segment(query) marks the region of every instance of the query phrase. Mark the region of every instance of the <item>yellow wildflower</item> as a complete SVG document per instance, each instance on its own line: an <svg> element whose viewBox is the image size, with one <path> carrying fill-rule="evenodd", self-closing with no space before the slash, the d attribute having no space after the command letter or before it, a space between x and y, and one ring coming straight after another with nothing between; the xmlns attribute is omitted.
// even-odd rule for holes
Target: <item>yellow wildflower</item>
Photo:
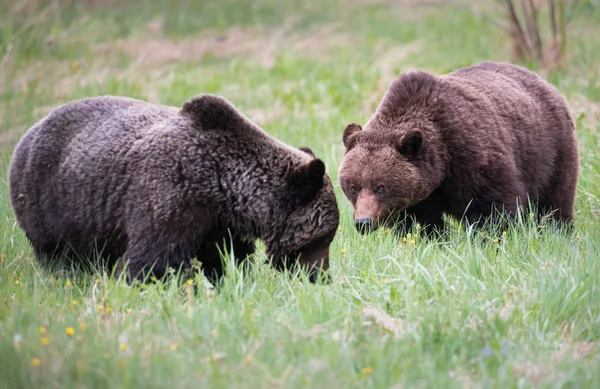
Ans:
<svg viewBox="0 0 600 389"><path fill-rule="evenodd" d="M41 360L38 358L33 358L31 362L32 366L37 367L39 367L41 364Z"/></svg>
<svg viewBox="0 0 600 389"><path fill-rule="evenodd" d="M98 311L102 311L104 310L104 306L102 305L98 305L97 308Z"/></svg>
<svg viewBox="0 0 600 389"><path fill-rule="evenodd" d="M100 279L96 279L95 283L96 281L96 284L100 285L101 284L101 280Z"/></svg>
<svg viewBox="0 0 600 389"><path fill-rule="evenodd" d="M122 351L128 350L126 349L128 348L127 344L120 344L119 349Z"/></svg>
<svg viewBox="0 0 600 389"><path fill-rule="evenodd" d="M371 367L364 367L366 368L362 369L362 375L369 375L373 373L373 368Z"/></svg>
<svg viewBox="0 0 600 389"><path fill-rule="evenodd" d="M403 243L406 243L407 242L407 238L405 236L402 240Z"/></svg>
<svg viewBox="0 0 600 389"><path fill-rule="evenodd" d="M247 363L251 363L253 360L252 356L248 355L245 358L245 362Z"/></svg>
<svg viewBox="0 0 600 389"><path fill-rule="evenodd" d="M14 281L15 285L20 285L20 281L17 279Z"/></svg>
<svg viewBox="0 0 600 389"><path fill-rule="evenodd" d="M75 330L71 327L69 327L65 329L66 334L69 336L73 336L75 332Z"/></svg>
<svg viewBox="0 0 600 389"><path fill-rule="evenodd" d="M178 347L178 344L172 344L171 346L170 344L170 348L172 351L176 351Z"/></svg>
<svg viewBox="0 0 600 389"><path fill-rule="evenodd" d="M344 248L343 247L340 251L343 256L346 252L346 249Z"/></svg>
<svg viewBox="0 0 600 389"><path fill-rule="evenodd" d="M128 315L132 313L132 309L130 308L129 307L126 311Z"/></svg>
<svg viewBox="0 0 600 389"><path fill-rule="evenodd" d="M79 322L79 327L81 331L85 331L87 328L87 324L84 322Z"/></svg>
<svg viewBox="0 0 600 389"><path fill-rule="evenodd" d="M39 331L40 331L40 334L45 335L47 332L46 328L42 327L41 327Z"/></svg>
<svg viewBox="0 0 600 389"><path fill-rule="evenodd" d="M68 278L66 282L66 287L68 288L72 287L72 284L70 280Z"/></svg>
<svg viewBox="0 0 600 389"><path fill-rule="evenodd" d="M107 307L106 311L107 313L111 313L112 312L112 308L111 307Z"/></svg>
<svg viewBox="0 0 600 389"><path fill-rule="evenodd" d="M79 67L79 62L76 60L75 60L71 62L71 69L73 70L77 70Z"/></svg>
<svg viewBox="0 0 600 389"><path fill-rule="evenodd" d="M75 300L73 300L71 303L72 306L75 306L79 303Z"/></svg>
<svg viewBox="0 0 600 389"><path fill-rule="evenodd" d="M105 359L109 359L110 358L110 354L109 353L105 353L104 356Z"/></svg>
<svg viewBox="0 0 600 389"><path fill-rule="evenodd" d="M193 285L193 280L192 279L188 279L187 281L187 285L191 285L189 286Z"/></svg>
<svg viewBox="0 0 600 389"><path fill-rule="evenodd" d="M42 337L40 340L41 344L45 346L50 344L50 338L46 337Z"/></svg>
<svg viewBox="0 0 600 389"><path fill-rule="evenodd" d="M413 238L410 242L411 245L415 245L416 243L416 242Z"/></svg>
<svg viewBox="0 0 600 389"><path fill-rule="evenodd" d="M342 231L342 227L340 226L338 226L338 231Z"/></svg>
<svg viewBox="0 0 600 389"><path fill-rule="evenodd" d="M385 229L383 232L384 235L387 235L389 232L389 230Z"/></svg>
<svg viewBox="0 0 600 389"><path fill-rule="evenodd" d="M218 335L218 331L215 329L216 330L212 330L211 333L213 336L217 336Z"/></svg>

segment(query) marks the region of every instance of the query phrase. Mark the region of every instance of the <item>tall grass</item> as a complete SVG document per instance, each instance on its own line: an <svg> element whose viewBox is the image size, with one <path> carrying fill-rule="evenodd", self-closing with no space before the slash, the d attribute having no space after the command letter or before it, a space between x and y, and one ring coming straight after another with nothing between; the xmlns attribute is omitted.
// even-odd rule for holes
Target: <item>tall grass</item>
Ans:
<svg viewBox="0 0 600 389"><path fill-rule="evenodd" d="M490 27L489 17L499 17L487 2L434 7L376 2L308 2L263 0L256 2L216 2L111 2L107 5L60 5L39 2L40 8L30 13L10 1L0 4L0 14L12 16L0 20L0 142L5 153L1 167L0 206L0 388L133 387L339 388L462 387L598 387L600 380L598 341L600 334L600 248L600 184L598 62L600 58L599 9L592 7L573 22L566 70L543 73L567 96L577 120L581 165L575 232L567 235L549 222L540 226L526 211L509 230L474 231L448 219L448 235L431 241L382 229L369 236L358 235L353 226L352 208L337 185L337 168L343 155L342 132L347 122L365 122L391 81L402 70L420 68L442 73L483 60L506 60L511 50L501 30ZM335 185L341 212L341 226L331 248L332 285L314 285L301 278L278 273L265 264L262 249L246 275L228 262L229 273L218 293L202 276L132 287L105 274L48 273L38 266L9 206L6 173L10 152L21 134L53 107L65 101L90 95L121 94L176 106L202 92L218 93L228 98L269 133L294 146L310 146L325 163ZM165 53L183 42L213 42L216 35L221 43L202 57L150 63L132 54L133 49L159 41ZM259 48L249 53L238 47L259 40ZM151 27L161 20L158 33ZM244 28L238 36L232 28Z"/></svg>

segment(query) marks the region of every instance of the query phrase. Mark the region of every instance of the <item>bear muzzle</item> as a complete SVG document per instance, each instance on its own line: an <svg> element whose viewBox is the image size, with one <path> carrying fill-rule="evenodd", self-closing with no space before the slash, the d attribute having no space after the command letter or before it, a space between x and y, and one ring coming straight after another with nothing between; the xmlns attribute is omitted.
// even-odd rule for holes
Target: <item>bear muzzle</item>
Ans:
<svg viewBox="0 0 600 389"><path fill-rule="evenodd" d="M364 189L359 193L356 203L354 205L355 227L360 234L368 234L375 231L379 226L380 220L383 216L382 212L383 208L377 198L372 191Z"/></svg>
<svg viewBox="0 0 600 389"><path fill-rule="evenodd" d="M362 234L368 234L376 230L377 227L375 222L374 222L373 218L366 217L362 217L360 218L356 218L355 221L355 229Z"/></svg>

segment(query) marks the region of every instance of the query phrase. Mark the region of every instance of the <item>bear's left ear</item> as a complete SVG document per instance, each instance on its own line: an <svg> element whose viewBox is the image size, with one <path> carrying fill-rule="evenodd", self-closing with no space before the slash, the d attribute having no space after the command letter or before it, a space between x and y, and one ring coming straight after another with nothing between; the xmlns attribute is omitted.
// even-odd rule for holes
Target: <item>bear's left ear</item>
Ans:
<svg viewBox="0 0 600 389"><path fill-rule="evenodd" d="M300 201L311 201L322 187L324 183L325 169L325 165L322 160L315 158L299 167L293 174L291 180L291 184L293 188L294 196L297 196Z"/></svg>
<svg viewBox="0 0 600 389"><path fill-rule="evenodd" d="M313 157L316 157L314 153L310 148L306 147L301 147L298 149Z"/></svg>
<svg viewBox="0 0 600 389"><path fill-rule="evenodd" d="M410 157L415 156L421 149L423 138L422 132L418 130L412 130L400 136L395 140L395 146L398 151L403 155Z"/></svg>
<svg viewBox="0 0 600 389"><path fill-rule="evenodd" d="M349 151L355 144L357 140L357 137L352 135L358 134L361 130L362 132L362 128L359 124L355 123L351 123L346 126L346 127L343 133L343 141L345 148L346 146L346 151Z"/></svg>
<svg viewBox="0 0 600 389"><path fill-rule="evenodd" d="M180 110L180 114L190 117L193 121L203 129L207 130L218 129L225 130L233 128L239 128L245 124L245 118L230 102L221 96L209 94L205 94L191 99L184 104Z"/></svg>

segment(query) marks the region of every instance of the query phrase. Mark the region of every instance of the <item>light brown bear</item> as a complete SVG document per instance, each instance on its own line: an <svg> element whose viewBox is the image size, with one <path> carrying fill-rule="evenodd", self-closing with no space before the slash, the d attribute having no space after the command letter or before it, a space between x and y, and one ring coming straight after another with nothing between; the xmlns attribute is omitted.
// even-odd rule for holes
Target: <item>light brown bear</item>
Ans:
<svg viewBox="0 0 600 389"><path fill-rule="evenodd" d="M578 175L578 148L573 121L565 101L556 88L534 73L522 67L507 63L485 62L439 76L420 71L401 74L389 87L379 106L364 128L354 123L347 126L342 136L346 151L339 170L339 180L344 193L354 206L356 228L364 232L374 231L382 223L409 228L416 221L425 227L428 233L443 227L443 213L473 223L487 221L495 210L514 216L519 206L531 201L543 213L551 212L554 218L571 226L574 215L574 204Z"/></svg>

